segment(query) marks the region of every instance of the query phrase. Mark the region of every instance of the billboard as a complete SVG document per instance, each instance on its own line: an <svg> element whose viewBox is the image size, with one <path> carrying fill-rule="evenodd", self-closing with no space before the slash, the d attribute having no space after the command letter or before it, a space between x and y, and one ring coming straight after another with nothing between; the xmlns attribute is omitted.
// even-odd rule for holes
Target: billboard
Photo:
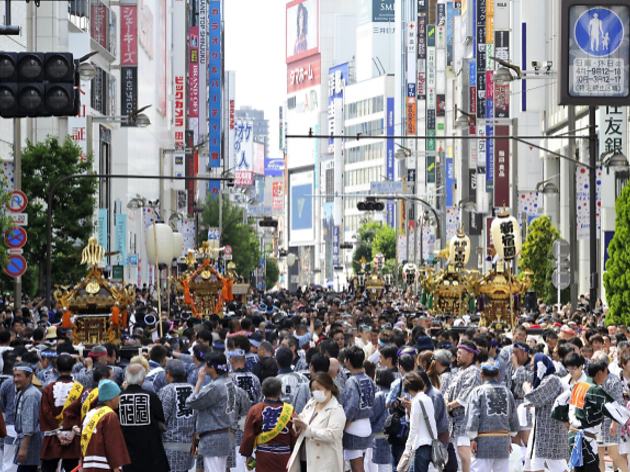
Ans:
<svg viewBox="0 0 630 472"><path fill-rule="evenodd" d="M284 182L281 181L277 182L273 182L272 193L272 210L282 210L284 203L284 192L283 188L284 186Z"/></svg>
<svg viewBox="0 0 630 472"><path fill-rule="evenodd" d="M312 196L314 192L314 170L310 171L290 174L290 245L308 245L314 243L314 208Z"/></svg>
<svg viewBox="0 0 630 472"><path fill-rule="evenodd" d="M287 93L297 92L297 91L318 85L321 83L321 55L317 54L316 56L306 57L287 66Z"/></svg>
<svg viewBox="0 0 630 472"><path fill-rule="evenodd" d="M295 0L287 4L286 9L286 29L287 33L286 40L286 54L287 64L319 52L319 0Z"/></svg>
<svg viewBox="0 0 630 472"><path fill-rule="evenodd" d="M198 144L199 101L199 94L200 84L199 79L200 75L199 58L199 27L191 27L189 30L188 67L188 91L189 127L194 133L194 142Z"/></svg>
<svg viewBox="0 0 630 472"><path fill-rule="evenodd" d="M282 176L285 166L285 162L283 158L273 158L269 159L265 159L264 166L265 166L264 171L264 176L270 176L275 177Z"/></svg>
<svg viewBox="0 0 630 472"><path fill-rule="evenodd" d="M180 149L185 147L186 114L186 62L187 58L186 29L185 31L187 7L183 0L173 2L173 35L172 64L174 88L173 99L173 127L174 145L175 149Z"/></svg>
<svg viewBox="0 0 630 472"><path fill-rule="evenodd" d="M235 185L240 186L253 186L253 143L253 122L238 120L235 124L234 154L235 158Z"/></svg>
<svg viewBox="0 0 630 472"><path fill-rule="evenodd" d="M265 175L265 147L264 143L254 142L253 145L253 169L254 173L261 175Z"/></svg>
<svg viewBox="0 0 630 472"><path fill-rule="evenodd" d="M328 78L328 130L330 135L334 135L335 123L335 113L334 102L335 98L343 98L343 91L348 80L348 63L344 63L329 69ZM329 138L328 145L328 154L334 154L334 140Z"/></svg>

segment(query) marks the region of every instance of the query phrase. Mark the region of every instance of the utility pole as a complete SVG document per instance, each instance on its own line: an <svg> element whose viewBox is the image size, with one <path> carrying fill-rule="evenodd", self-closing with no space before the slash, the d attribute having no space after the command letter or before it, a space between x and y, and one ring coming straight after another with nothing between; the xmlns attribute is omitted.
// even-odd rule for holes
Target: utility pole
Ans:
<svg viewBox="0 0 630 472"><path fill-rule="evenodd" d="M590 165L589 174L589 233L590 273L591 277L589 302L591 310L594 309L598 293L599 277L598 270L597 237L597 220L596 216L597 212L596 199L596 176L597 154L596 114L596 106L589 106L589 163Z"/></svg>
<svg viewBox="0 0 630 472"><path fill-rule="evenodd" d="M21 118L14 118L14 134L13 138L14 142L14 190L21 190ZM21 309L22 287L22 283L21 276L15 278L14 283L14 309L16 313Z"/></svg>
<svg viewBox="0 0 630 472"><path fill-rule="evenodd" d="M577 273L578 257L577 222L577 209L575 203L571 203L569 210L569 244L569 249L570 253L569 257L570 285L570 296L571 312L575 311L577 307L578 294ZM569 196L576 195L576 172L575 163L568 161L569 175ZM568 130L575 129L575 106L568 106ZM577 158L576 153L575 138L569 138L568 149L568 156Z"/></svg>

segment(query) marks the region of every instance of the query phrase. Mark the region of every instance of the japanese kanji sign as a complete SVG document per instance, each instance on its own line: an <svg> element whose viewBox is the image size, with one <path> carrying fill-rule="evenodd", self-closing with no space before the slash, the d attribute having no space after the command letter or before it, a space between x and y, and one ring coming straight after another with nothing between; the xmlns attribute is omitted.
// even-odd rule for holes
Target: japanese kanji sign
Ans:
<svg viewBox="0 0 630 472"><path fill-rule="evenodd" d="M209 29L208 40L208 53L207 57L208 67L209 88L208 107L209 131L208 135L209 145L209 167L216 168L220 166L221 160L221 102L222 104L221 92L221 2L216 0L208 1L208 25Z"/></svg>

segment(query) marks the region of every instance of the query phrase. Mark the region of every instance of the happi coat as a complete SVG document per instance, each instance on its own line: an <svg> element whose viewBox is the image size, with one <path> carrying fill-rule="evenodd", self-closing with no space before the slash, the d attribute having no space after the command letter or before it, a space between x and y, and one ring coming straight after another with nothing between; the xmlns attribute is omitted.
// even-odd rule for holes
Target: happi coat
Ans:
<svg viewBox="0 0 630 472"><path fill-rule="evenodd" d="M566 390L559 377L554 375L546 375L538 386L524 396L525 404L534 408L535 413L532 431L529 437L527 452L529 459L567 460L569 456L566 446L568 439L568 432L563 423L551 417L551 412L556 399Z"/></svg>
<svg viewBox="0 0 630 472"><path fill-rule="evenodd" d="M165 421L162 405L156 394L147 391L138 385L129 385L125 391L120 395L119 412L120 424L131 460L131 464L124 467L124 472L169 472L169 464L163 444L159 424Z"/></svg>
<svg viewBox="0 0 630 472"><path fill-rule="evenodd" d="M343 404L344 411L347 421L354 421L371 418L377 387L373 380L363 372L358 372L350 377L346 382L344 391ZM370 447L371 440L369 431L366 437L361 437L344 431L343 440L343 447L347 450L364 450Z"/></svg>
<svg viewBox="0 0 630 472"><path fill-rule="evenodd" d="M240 454L246 457L254 455L255 450L256 470L260 472L285 472L292 451L298 437L290 421L279 434L269 441L256 446L256 437L262 433L267 433L274 430L278 423L284 405L282 401L266 400L253 406L249 411L246 418L244 432L239 451Z"/></svg>
<svg viewBox="0 0 630 472"><path fill-rule="evenodd" d="M512 370L513 374L512 377L511 388L517 408L525 402L525 393L523 389L523 384L526 383L533 384L533 372L531 369L531 358L529 358L526 364L517 368L516 371ZM519 425L519 430L531 430L533 423L533 417L531 409L526 412L527 425Z"/></svg>
<svg viewBox="0 0 630 472"><path fill-rule="evenodd" d="M107 470L119 469L131 463L126 444L120 425L119 418L115 413L111 412L103 416L97 424L89 441L85 455L82 460L83 468L83 472L103 472ZM85 417L82 427L82 431L85 431L85 427L103 404L98 404L97 407L89 411Z"/></svg>
<svg viewBox="0 0 630 472"><path fill-rule="evenodd" d="M619 377L609 372L605 382L601 386L614 400L616 402L620 404L624 404L623 399L623 393L624 387L623 383ZM599 447L611 445L616 445L620 443L621 428L617 428L617 433L614 437L610 435L610 427L613 421L609 418L605 418L602 427L602 434L598 441Z"/></svg>
<svg viewBox="0 0 630 472"><path fill-rule="evenodd" d="M81 397L84 389L81 384L73 381L71 376L60 376L57 381L54 381L46 386L42 393L40 413L40 425L41 431L44 435L41 456L41 460L70 459L79 459L81 455L80 446L80 436L76 435L72 443L67 446L62 446L58 438L55 434L56 430L63 429L63 414L67 404L71 404L74 399L78 401ZM62 420L60 425L58 418Z"/></svg>
<svg viewBox="0 0 630 472"><path fill-rule="evenodd" d="M236 407L236 393L234 383L224 374L219 376L210 383L202 388L199 392L193 392L186 401L186 406L197 411L196 430L199 436L198 454L203 457L229 457L232 442L230 438L230 430L234 422Z"/></svg>
<svg viewBox="0 0 630 472"><path fill-rule="evenodd" d="M518 434L519 424L515 402L512 394L508 388L497 380L491 379L473 389L470 393L464 415L465 419L461 421L469 438L477 440L478 451L477 459L509 459L511 436ZM500 436L496 435L490 436L485 436L481 433L503 431L509 435Z"/></svg>
<svg viewBox="0 0 630 472"><path fill-rule="evenodd" d="M160 390L157 394L162 403L164 414L164 423L166 431L162 433L163 444L168 460L172 472L184 472L190 470L194 465L194 456L192 452L193 434L194 436L197 412L186 405L186 401L193 394L193 387L187 383L171 383Z"/></svg>
<svg viewBox="0 0 630 472"><path fill-rule="evenodd" d="M32 466L40 464L40 457L42 445L42 441L40 431L40 409L42 393L32 384L31 384L23 391L18 391L16 395L16 412L15 427L18 437L17 449L18 451L25 436L32 436L28 446L27 459L25 463L19 464ZM14 462L17 463L17 454Z"/></svg>
<svg viewBox="0 0 630 472"><path fill-rule="evenodd" d="M451 382L448 392L444 395L448 402L452 402L457 401L461 406L452 409L450 414L453 422L453 431L451 435L451 441L459 437L466 436L465 417L465 407L467 406L471 393L474 389L482 384L480 370L476 364L472 363L467 368L458 370Z"/></svg>

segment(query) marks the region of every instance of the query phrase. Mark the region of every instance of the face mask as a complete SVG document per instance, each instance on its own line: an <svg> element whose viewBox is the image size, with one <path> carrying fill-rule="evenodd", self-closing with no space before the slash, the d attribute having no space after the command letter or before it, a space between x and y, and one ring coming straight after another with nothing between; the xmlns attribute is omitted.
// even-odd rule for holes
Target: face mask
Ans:
<svg viewBox="0 0 630 472"><path fill-rule="evenodd" d="M317 391L313 391L312 394L313 399L318 403L322 403L326 401L327 397L326 398L326 393L323 391L319 390Z"/></svg>

